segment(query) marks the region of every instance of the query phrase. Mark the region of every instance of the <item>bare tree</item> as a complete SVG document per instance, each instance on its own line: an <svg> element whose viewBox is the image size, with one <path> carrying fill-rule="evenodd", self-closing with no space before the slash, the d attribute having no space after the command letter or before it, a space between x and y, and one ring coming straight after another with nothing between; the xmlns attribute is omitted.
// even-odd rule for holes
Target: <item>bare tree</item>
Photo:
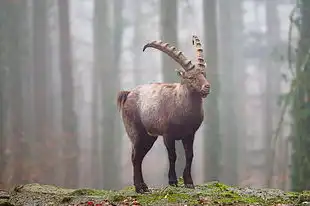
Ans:
<svg viewBox="0 0 310 206"><path fill-rule="evenodd" d="M304 77L309 77L310 73L310 59L309 55L310 43L310 27L309 23L310 15L310 1L306 0L299 1L297 6L300 8L300 21L296 22L299 29L300 34L298 44L296 68L296 81L300 83L296 87L293 97L293 110L292 114L294 119L293 126L293 143L292 141L293 151L292 160L293 164L291 168L292 170L292 190L296 191L309 190L310 188L310 151L309 136L310 130L309 126L310 122L310 104L309 106L310 89L309 78L301 78Z"/></svg>
<svg viewBox="0 0 310 206"><path fill-rule="evenodd" d="M48 127L47 122L48 115L47 114L47 87L46 83L47 73L47 54L46 56L47 48L47 9L46 0L38 1L32 0L33 10L33 36L32 34L33 40L33 84L34 96L35 118L35 138L36 148L33 144L33 154L37 153L36 149L40 149L44 152L45 144L45 140L47 136L46 132ZM39 156L35 154L35 158L37 163L36 168L42 168L46 167L47 160L43 160L43 155ZM50 175L48 181L52 182L53 176L51 171L48 171ZM48 175L43 175L46 177Z"/></svg>
<svg viewBox="0 0 310 206"><path fill-rule="evenodd" d="M220 50L220 60L221 64L220 66L223 74L221 78L221 97L223 104L221 110L223 119L222 123L223 127L223 136L222 140L223 144L222 148L223 154L223 164L222 173L224 182L232 185L236 185L238 181L238 155L239 135L237 120L238 120L237 107L237 97L235 87L237 87L236 81L237 67L237 59L232 51L234 51L237 46L235 43L236 39L235 31L235 15L237 15L235 3L240 6L240 0L231 1L219 0L219 26Z"/></svg>
<svg viewBox="0 0 310 206"><path fill-rule="evenodd" d="M235 148L237 163L236 167L238 175L236 181L240 180L240 174L244 171L245 165L244 157L244 153L246 150L246 143L245 139L247 139L246 135L247 129L246 131L247 126L246 115L245 116L246 110L246 89L245 85L246 79L245 66L243 46L244 38L244 34L243 13L244 15L243 6L243 0L234 0L231 7L233 14L231 21L233 26L232 36L233 50L232 55L234 59L234 71L233 69L234 86L235 102L235 107L237 127L237 138L235 141L236 146Z"/></svg>
<svg viewBox="0 0 310 206"><path fill-rule="evenodd" d="M272 187L272 179L273 175L274 163L272 163L272 158L274 158L273 151L276 148L269 148L273 145L271 140L274 133L275 127L274 121L279 114L279 110L277 107L277 98L280 94L281 73L279 68L275 63L275 56L276 52L276 48L280 40L280 25L277 8L277 0L266 0L266 21L267 29L266 36L268 48L270 48L266 54L265 58L267 62L265 68L266 88L264 96L265 100L264 104L265 108L264 122L265 126L265 148L267 149L266 162L266 172L267 170L266 179L266 187Z"/></svg>
<svg viewBox="0 0 310 206"><path fill-rule="evenodd" d="M94 70L93 72L96 76L93 77L93 81L97 81L93 83L93 102L94 104L92 109L93 119L93 127L92 146L94 156L92 160L92 166L94 166L93 170L97 168L99 163L102 167L101 173L102 172L105 174L98 174L97 178L103 175L103 179L109 178L109 174L104 171L105 166L109 164L103 160L100 164L99 159L99 151L98 151L99 135L97 126L98 122L98 115L99 109L96 104L103 105L103 101L102 98L99 102L98 98L104 95L103 90L109 88L102 88L101 83L101 79L96 77L100 76L103 78L107 78L103 75L105 67L111 67L111 52L112 46L110 42L111 34L111 30L108 25L110 17L109 12L109 7L106 1L95 0L94 3L93 31L94 59ZM113 138L113 133L108 135L108 131L104 131L104 135L109 138ZM101 186L101 188L105 180L103 180L99 183L94 183L94 186ZM104 147L104 143L100 148L101 151ZM101 153L100 154L104 155L106 154L108 157L108 153ZM114 159L113 153L111 159ZM96 175L98 172L93 173ZM98 136L93 136L97 134ZM107 185L103 185L105 187Z"/></svg>
<svg viewBox="0 0 310 206"><path fill-rule="evenodd" d="M114 19L113 26L113 46L114 50L113 61L113 72L111 71L112 75L114 71L115 76L113 88L112 88L111 92L113 91L115 95L120 88L120 69L121 71L120 63L122 51L123 38L124 24L123 14L124 0L114 0L113 11L113 21ZM112 108L114 108L114 116L109 117L112 118L111 121L114 120L114 128L113 149L117 148L117 146L121 140L122 136L121 127L120 116L115 112L117 111L116 107L112 107L115 100L109 99ZM120 164L116 164L114 173L113 171L114 176L114 180L113 184L114 188L120 187ZM120 157L121 151L116 149L115 151L114 149L116 163L120 161ZM111 129L106 127L105 129ZM110 114L113 115L113 113Z"/></svg>
<svg viewBox="0 0 310 206"><path fill-rule="evenodd" d="M177 0L171 0L167 1L165 0L160 0L160 23L161 27L160 29L161 35L161 39L164 41L174 45L174 46L178 47L177 23L178 22L177 13ZM163 82L178 82L177 76L174 72L170 72L172 68L177 67L176 63L171 60L167 55L161 54L162 62L162 66ZM176 144L175 148L177 156L178 157L175 164L176 171L177 177L181 176L183 171L183 165L185 161L185 156L182 145L180 141L176 141Z"/></svg>
<svg viewBox="0 0 310 206"><path fill-rule="evenodd" d="M59 48L60 68L61 72L62 92L62 127L64 135L64 145L63 152L65 160L65 185L68 187L78 187L79 172L78 164L79 156L79 150L77 128L77 119L76 114L74 110L74 87L72 69L72 57L70 32L69 9L69 1L58 0L59 18Z"/></svg>
<svg viewBox="0 0 310 206"><path fill-rule="evenodd" d="M23 110L23 130L24 136L28 143L31 151L31 146L33 146L35 135L35 111L33 89L33 76L34 78L33 69L33 53L32 36L33 32L32 27L32 10L30 5L31 1L26 1L22 2L24 7L22 20L23 32L22 37L23 35L23 42L22 61L23 69L21 70L22 74L22 84L23 104L21 105ZM28 161L27 159L27 164L31 165L31 161L35 158L34 152L31 152ZM30 167L28 167L29 173L32 173Z"/></svg>
<svg viewBox="0 0 310 206"><path fill-rule="evenodd" d="M218 59L218 49L217 6L217 0L209 0L207 1L203 1L204 15L203 14L204 26L205 47L206 52L208 69L207 72L207 76L211 84L212 95L209 96L206 104L205 105L206 114L207 117L204 123L205 130L205 134L204 163L204 181L210 181L219 180L220 168L220 155L221 151L220 132L219 100L220 88L220 84L218 74L219 74Z"/></svg>
<svg viewBox="0 0 310 206"><path fill-rule="evenodd" d="M6 33L8 14L8 6L7 1L1 1L0 4L0 11L1 15L0 20L0 168L4 168L0 171L0 188L3 183L3 172L6 168L7 158L5 153L6 145L5 129L5 125L7 121L7 99L6 95L7 91L6 85L7 85L6 81L7 77L7 71L5 63L6 49L5 44L7 37Z"/></svg>
<svg viewBox="0 0 310 206"><path fill-rule="evenodd" d="M9 71L9 84L10 88L9 103L10 107L12 131L13 159L13 169L12 180L14 184L19 184L27 182L25 175L25 165L27 164L28 148L27 140L25 138L23 130L23 110L22 80L22 62L26 44L25 45L24 27L25 23L24 19L24 15L27 11L25 8L27 1L23 1L18 3L9 2L8 5L8 22L8 33L10 34L7 40L8 45L7 48L8 53L7 58L7 64Z"/></svg>
<svg viewBox="0 0 310 206"><path fill-rule="evenodd" d="M104 188L112 188L118 186L119 176L116 162L118 162L117 157L116 144L120 141L116 140L121 136L116 134L116 130L120 130L119 122L116 118L117 111L114 102L119 86L119 61L121 52L123 23L122 22L122 10L123 4L122 0L115 1L113 6L114 10L113 27L111 28L109 24L110 20L110 11L109 13L110 5L105 1L95 0L94 25L94 58L95 70L100 72L100 76L103 78L100 82L101 105L103 105L102 126L103 131L102 140L102 151L103 185Z"/></svg>
<svg viewBox="0 0 310 206"><path fill-rule="evenodd" d="M101 63L101 53L102 49L99 45L99 43L103 44L100 39L100 35L102 35L101 30L106 29L107 20L106 15L107 17L107 9L105 4L101 5L98 1L95 1L94 9L93 22L93 42L94 40L93 53L94 59L93 59L92 84L92 130L91 128L92 134L92 146L91 167L91 171L93 175L92 182L92 186L96 188L100 187L101 183L99 180L99 176L101 175L101 171L99 153L101 145L99 143L100 134L99 133L99 116L98 107L100 104L100 83Z"/></svg>

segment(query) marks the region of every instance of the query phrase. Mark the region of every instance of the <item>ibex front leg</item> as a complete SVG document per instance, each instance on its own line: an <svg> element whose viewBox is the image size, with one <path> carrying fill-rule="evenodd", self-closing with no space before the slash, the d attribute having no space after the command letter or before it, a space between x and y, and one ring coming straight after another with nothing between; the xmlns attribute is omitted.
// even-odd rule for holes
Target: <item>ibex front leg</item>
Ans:
<svg viewBox="0 0 310 206"><path fill-rule="evenodd" d="M192 181L191 171L193 156L193 150L194 134L189 136L188 136L183 139L182 140L183 146L185 151L186 163L183 174L184 183L185 187L190 188L194 188L193 179Z"/></svg>
<svg viewBox="0 0 310 206"><path fill-rule="evenodd" d="M177 178L175 170L175 164L177 156L176 157L175 145L175 141L173 138L166 136L164 136L164 143L166 147L168 153L169 165L169 170L168 175L169 181L169 185L173 186L177 186L178 184Z"/></svg>

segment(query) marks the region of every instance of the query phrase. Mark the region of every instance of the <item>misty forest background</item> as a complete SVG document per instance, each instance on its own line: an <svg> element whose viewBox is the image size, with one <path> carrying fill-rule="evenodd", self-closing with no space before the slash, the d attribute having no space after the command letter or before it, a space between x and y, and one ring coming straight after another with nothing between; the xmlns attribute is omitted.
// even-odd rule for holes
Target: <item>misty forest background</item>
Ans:
<svg viewBox="0 0 310 206"><path fill-rule="evenodd" d="M196 56L191 42L192 34L198 35L203 43L207 65L207 76L211 84L211 93L205 101L205 121L197 133L194 148L193 176L195 184L216 180L233 185L277 188L296 191L310 188L310 63L309 58L310 36L310 0L112 0L0 0L0 188L6 188L13 185L35 182L73 188L80 187L118 189L132 184L131 144L125 133L116 105L116 97L119 89L129 90L137 85L153 82L174 82L179 80L174 70L178 65L163 53L152 49L142 52L143 45L151 41L160 39L175 45L191 58ZM152 187L167 185L168 159L162 139L160 137L144 160L143 169L146 182ZM178 157L176 169L179 177L182 173L185 163L183 148L178 141L177 148Z"/></svg>

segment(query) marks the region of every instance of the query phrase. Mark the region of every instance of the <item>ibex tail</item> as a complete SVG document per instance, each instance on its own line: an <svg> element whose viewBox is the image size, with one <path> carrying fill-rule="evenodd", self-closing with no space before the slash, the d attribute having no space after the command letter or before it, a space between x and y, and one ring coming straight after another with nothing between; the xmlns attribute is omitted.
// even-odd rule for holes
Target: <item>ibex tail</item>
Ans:
<svg viewBox="0 0 310 206"><path fill-rule="evenodd" d="M118 93L117 100L117 106L119 111L120 111L124 104L126 100L128 95L130 92L131 91L121 91Z"/></svg>

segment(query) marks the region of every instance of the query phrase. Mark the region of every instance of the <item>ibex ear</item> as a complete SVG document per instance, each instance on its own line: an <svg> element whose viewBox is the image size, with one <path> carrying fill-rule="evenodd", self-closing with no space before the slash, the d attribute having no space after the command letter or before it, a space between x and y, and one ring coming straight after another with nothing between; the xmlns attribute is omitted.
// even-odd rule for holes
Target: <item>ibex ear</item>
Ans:
<svg viewBox="0 0 310 206"><path fill-rule="evenodd" d="M176 71L178 76L183 77L184 77L185 73L186 72L179 70L181 69L177 69L174 71Z"/></svg>
<svg viewBox="0 0 310 206"><path fill-rule="evenodd" d="M178 76L183 77L184 77L185 73L181 71L179 71L177 72Z"/></svg>

